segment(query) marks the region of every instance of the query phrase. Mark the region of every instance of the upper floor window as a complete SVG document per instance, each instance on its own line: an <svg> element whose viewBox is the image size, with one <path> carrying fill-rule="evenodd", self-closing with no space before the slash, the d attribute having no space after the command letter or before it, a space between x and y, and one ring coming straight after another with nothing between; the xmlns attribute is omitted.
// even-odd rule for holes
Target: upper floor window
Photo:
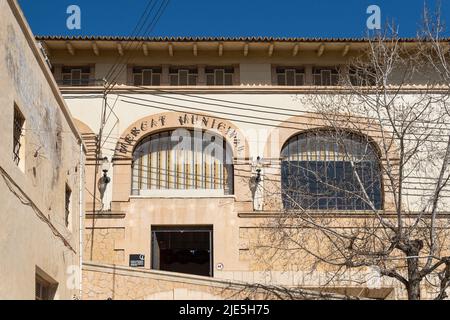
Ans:
<svg viewBox="0 0 450 320"><path fill-rule="evenodd" d="M14 108L13 131L13 160L15 164L19 166L23 162L24 156L24 132L25 118L19 109L15 104Z"/></svg>
<svg viewBox="0 0 450 320"><path fill-rule="evenodd" d="M90 66L76 67L67 67L67 66L62 68L62 83L63 85L72 86L86 86L90 84L90 76L91 70Z"/></svg>
<svg viewBox="0 0 450 320"><path fill-rule="evenodd" d="M230 67L229 68L221 67L209 67L205 69L206 79L206 84L212 86L217 85L215 86L232 85L233 83L233 78L234 68Z"/></svg>
<svg viewBox="0 0 450 320"><path fill-rule="evenodd" d="M278 68L276 69L277 77L277 84L281 86L300 86L304 85L305 81L305 73L303 68Z"/></svg>
<svg viewBox="0 0 450 320"><path fill-rule="evenodd" d="M197 70L196 68L170 68L169 71L169 77L170 85L175 86L195 86L197 83L197 79L198 75Z"/></svg>
<svg viewBox="0 0 450 320"><path fill-rule="evenodd" d="M337 68L331 67L322 67L318 68L314 68L313 71L313 79L314 85L319 86L334 86L338 85L339 77L339 73Z"/></svg>
<svg viewBox="0 0 450 320"><path fill-rule="evenodd" d="M176 129L176 130L160 132L144 138L136 147L133 153L132 178L132 195L145 195L150 191L167 189L174 190L200 189L209 190L219 194L233 194L233 170L231 146L220 136L199 130Z"/></svg>
<svg viewBox="0 0 450 320"><path fill-rule="evenodd" d="M289 139L282 150L282 198L285 209L322 210L368 210L373 209L380 210L382 206L381 172L379 157L375 148L368 139L355 134L330 131L313 131L300 134Z"/></svg>
<svg viewBox="0 0 450 320"><path fill-rule="evenodd" d="M159 86L161 81L161 72L162 72L161 68L140 67L137 67L133 68L133 84L136 86Z"/></svg>
<svg viewBox="0 0 450 320"><path fill-rule="evenodd" d="M35 277L35 299L38 300L53 300L54 298L55 293L57 285L56 283L49 282L49 281L40 276L40 275L36 274Z"/></svg>

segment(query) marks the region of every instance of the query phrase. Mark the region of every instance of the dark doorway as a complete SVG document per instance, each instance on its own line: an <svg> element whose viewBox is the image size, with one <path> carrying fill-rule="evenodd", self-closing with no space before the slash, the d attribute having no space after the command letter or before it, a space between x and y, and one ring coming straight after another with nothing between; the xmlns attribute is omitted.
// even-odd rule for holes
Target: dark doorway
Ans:
<svg viewBox="0 0 450 320"><path fill-rule="evenodd" d="M212 227L196 226L191 227L152 227L152 269L183 273L206 276L213 276L212 267Z"/></svg>

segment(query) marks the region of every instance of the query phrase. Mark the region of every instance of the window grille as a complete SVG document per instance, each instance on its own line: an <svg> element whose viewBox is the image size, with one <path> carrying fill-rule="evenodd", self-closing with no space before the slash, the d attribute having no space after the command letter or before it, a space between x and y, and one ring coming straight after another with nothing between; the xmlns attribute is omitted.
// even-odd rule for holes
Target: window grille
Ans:
<svg viewBox="0 0 450 320"><path fill-rule="evenodd" d="M181 136L178 130L157 133L145 138L138 144L133 153L132 178L132 195L139 195L142 190L183 189L194 189L223 190L223 194L233 194L233 170L231 149L223 138L208 133L182 129Z"/></svg>
<svg viewBox="0 0 450 320"><path fill-rule="evenodd" d="M303 133L293 137L286 143L282 150L282 193L284 208L289 209L322 210L370 210L372 204L375 209L379 210L382 206L381 172L378 154L370 141L357 135L337 133L325 131ZM362 183L364 191L358 181L358 176Z"/></svg>
<svg viewBox="0 0 450 320"><path fill-rule="evenodd" d="M13 160L16 165L18 165L21 161L21 154L23 139L22 140L23 135L25 119L21 112L20 111L16 106L14 109L13 131L14 129L13 136Z"/></svg>

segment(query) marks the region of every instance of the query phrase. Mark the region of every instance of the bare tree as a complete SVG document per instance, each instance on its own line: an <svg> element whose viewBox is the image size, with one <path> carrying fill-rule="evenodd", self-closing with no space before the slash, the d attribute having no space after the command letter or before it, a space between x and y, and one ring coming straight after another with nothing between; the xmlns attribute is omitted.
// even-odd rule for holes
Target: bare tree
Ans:
<svg viewBox="0 0 450 320"><path fill-rule="evenodd" d="M450 285L449 220L450 140L449 88L450 76L448 43L444 43L440 37L442 25L426 12L424 33L413 42L401 40L393 27L370 38L364 51L350 59L347 65L341 68L339 89L330 90L327 94L308 94L298 98L306 105L312 107L317 116L325 121L323 126L300 134L289 140L283 148L281 164L281 177L267 176L264 184L266 203L282 195L282 214L267 220L264 230L265 243L258 242L257 247L270 262L291 261L294 256L301 260L300 265L331 271L338 278L349 270L360 270L364 268L377 268L381 277L387 277L399 282L406 289L408 299L417 300L425 287L438 299L445 299Z"/></svg>

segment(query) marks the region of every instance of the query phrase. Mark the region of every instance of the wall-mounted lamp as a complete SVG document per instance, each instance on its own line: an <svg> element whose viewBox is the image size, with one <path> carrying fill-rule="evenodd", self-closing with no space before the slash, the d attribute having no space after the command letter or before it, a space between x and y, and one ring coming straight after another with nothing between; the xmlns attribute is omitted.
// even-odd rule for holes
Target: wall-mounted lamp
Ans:
<svg viewBox="0 0 450 320"><path fill-rule="evenodd" d="M104 157L102 160L102 165L103 176L99 179L98 184L98 191L99 189L101 199L103 199L104 194L106 190L108 184L110 183L111 179L111 178L107 176L107 174L110 168L110 163L107 157Z"/></svg>
<svg viewBox="0 0 450 320"><path fill-rule="evenodd" d="M257 183L261 182L261 178L262 164L261 159L258 155L255 167L256 175L256 183Z"/></svg>
<svg viewBox="0 0 450 320"><path fill-rule="evenodd" d="M253 205L254 211L263 211L263 198L264 194L263 187L263 162L259 155L253 165L253 170L254 174L250 180L250 188L252 193L253 201Z"/></svg>

